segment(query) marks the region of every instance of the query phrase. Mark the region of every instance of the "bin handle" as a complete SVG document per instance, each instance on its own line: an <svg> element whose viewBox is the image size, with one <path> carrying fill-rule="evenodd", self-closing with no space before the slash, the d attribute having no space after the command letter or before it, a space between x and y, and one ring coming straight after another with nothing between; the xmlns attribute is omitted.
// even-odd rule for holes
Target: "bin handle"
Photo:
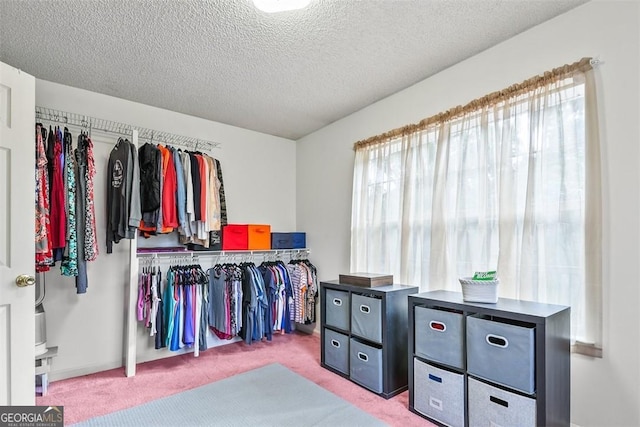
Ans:
<svg viewBox="0 0 640 427"><path fill-rule="evenodd" d="M360 305L360 311L366 314L370 313L370 307L366 305Z"/></svg>
<svg viewBox="0 0 640 427"><path fill-rule="evenodd" d="M428 378L433 381L440 383L442 383L442 378L434 375L432 374L428 374Z"/></svg>
<svg viewBox="0 0 640 427"><path fill-rule="evenodd" d="M485 339L488 344L497 347L503 348L507 348L509 344L508 340L505 337L497 335L491 334L487 334Z"/></svg>
<svg viewBox="0 0 640 427"><path fill-rule="evenodd" d="M438 410L442 410L442 401L433 397L430 397L429 401L429 405Z"/></svg>
<svg viewBox="0 0 640 427"><path fill-rule="evenodd" d="M334 339L332 339L331 342L332 346L334 346L336 348L340 348L340 342Z"/></svg>
<svg viewBox="0 0 640 427"><path fill-rule="evenodd" d="M509 404L508 402L502 399L500 399L494 396L490 396L490 401L492 402L508 408Z"/></svg>
<svg viewBox="0 0 640 427"><path fill-rule="evenodd" d="M361 352L357 352L359 353L357 354L359 359L365 362L368 362L368 358L367 354Z"/></svg>
<svg viewBox="0 0 640 427"><path fill-rule="evenodd" d="M436 321L431 321L429 324L430 329L431 329L438 332L445 332L446 330L446 324Z"/></svg>
<svg viewBox="0 0 640 427"><path fill-rule="evenodd" d="M337 306L341 306L342 304L342 300L338 298L334 298L333 300L333 304Z"/></svg>

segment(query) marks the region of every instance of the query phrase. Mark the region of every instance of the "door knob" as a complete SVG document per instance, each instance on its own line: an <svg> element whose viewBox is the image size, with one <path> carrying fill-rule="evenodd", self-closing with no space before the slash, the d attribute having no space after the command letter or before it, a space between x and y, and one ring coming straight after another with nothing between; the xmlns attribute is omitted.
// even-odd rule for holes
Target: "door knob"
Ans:
<svg viewBox="0 0 640 427"><path fill-rule="evenodd" d="M18 287L23 287L30 286L34 285L36 281L34 276L26 275L23 274L16 277L16 283Z"/></svg>

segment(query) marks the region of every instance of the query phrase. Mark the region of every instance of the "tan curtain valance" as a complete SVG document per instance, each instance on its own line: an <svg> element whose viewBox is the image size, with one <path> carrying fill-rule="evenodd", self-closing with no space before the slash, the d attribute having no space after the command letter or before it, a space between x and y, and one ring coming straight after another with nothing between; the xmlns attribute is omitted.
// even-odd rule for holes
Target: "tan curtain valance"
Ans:
<svg viewBox="0 0 640 427"><path fill-rule="evenodd" d="M463 106L458 106L446 111L424 119L415 124L411 124L359 141L354 144L354 149L357 150L371 145L378 144L409 134L424 130L434 124L450 121L470 112L476 111L488 106L493 106L505 100L546 85L571 77L572 73L579 72L583 72L592 69L591 60L593 58L586 57L575 63L565 65L526 80L521 83L512 85L503 90L491 93L483 97L474 100Z"/></svg>

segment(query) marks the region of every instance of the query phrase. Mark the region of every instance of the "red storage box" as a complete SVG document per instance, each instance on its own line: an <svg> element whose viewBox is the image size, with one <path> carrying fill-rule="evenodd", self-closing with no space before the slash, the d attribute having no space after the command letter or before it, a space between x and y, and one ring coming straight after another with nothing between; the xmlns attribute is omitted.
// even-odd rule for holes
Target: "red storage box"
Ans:
<svg viewBox="0 0 640 427"><path fill-rule="evenodd" d="M271 229L270 225L249 224L248 227L248 250L271 250Z"/></svg>
<svg viewBox="0 0 640 427"><path fill-rule="evenodd" d="M222 250L247 250L249 241L248 236L248 225L236 224L230 224L222 227Z"/></svg>

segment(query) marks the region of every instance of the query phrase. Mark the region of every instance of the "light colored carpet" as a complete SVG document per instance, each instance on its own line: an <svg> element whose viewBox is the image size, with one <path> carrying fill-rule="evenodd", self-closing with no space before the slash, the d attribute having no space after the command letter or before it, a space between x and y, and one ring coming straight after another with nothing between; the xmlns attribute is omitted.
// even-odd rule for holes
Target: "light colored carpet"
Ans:
<svg viewBox="0 0 640 427"><path fill-rule="evenodd" d="M341 398L279 364L271 364L229 378L147 403L84 421L74 426L252 426L385 426L386 424Z"/></svg>

